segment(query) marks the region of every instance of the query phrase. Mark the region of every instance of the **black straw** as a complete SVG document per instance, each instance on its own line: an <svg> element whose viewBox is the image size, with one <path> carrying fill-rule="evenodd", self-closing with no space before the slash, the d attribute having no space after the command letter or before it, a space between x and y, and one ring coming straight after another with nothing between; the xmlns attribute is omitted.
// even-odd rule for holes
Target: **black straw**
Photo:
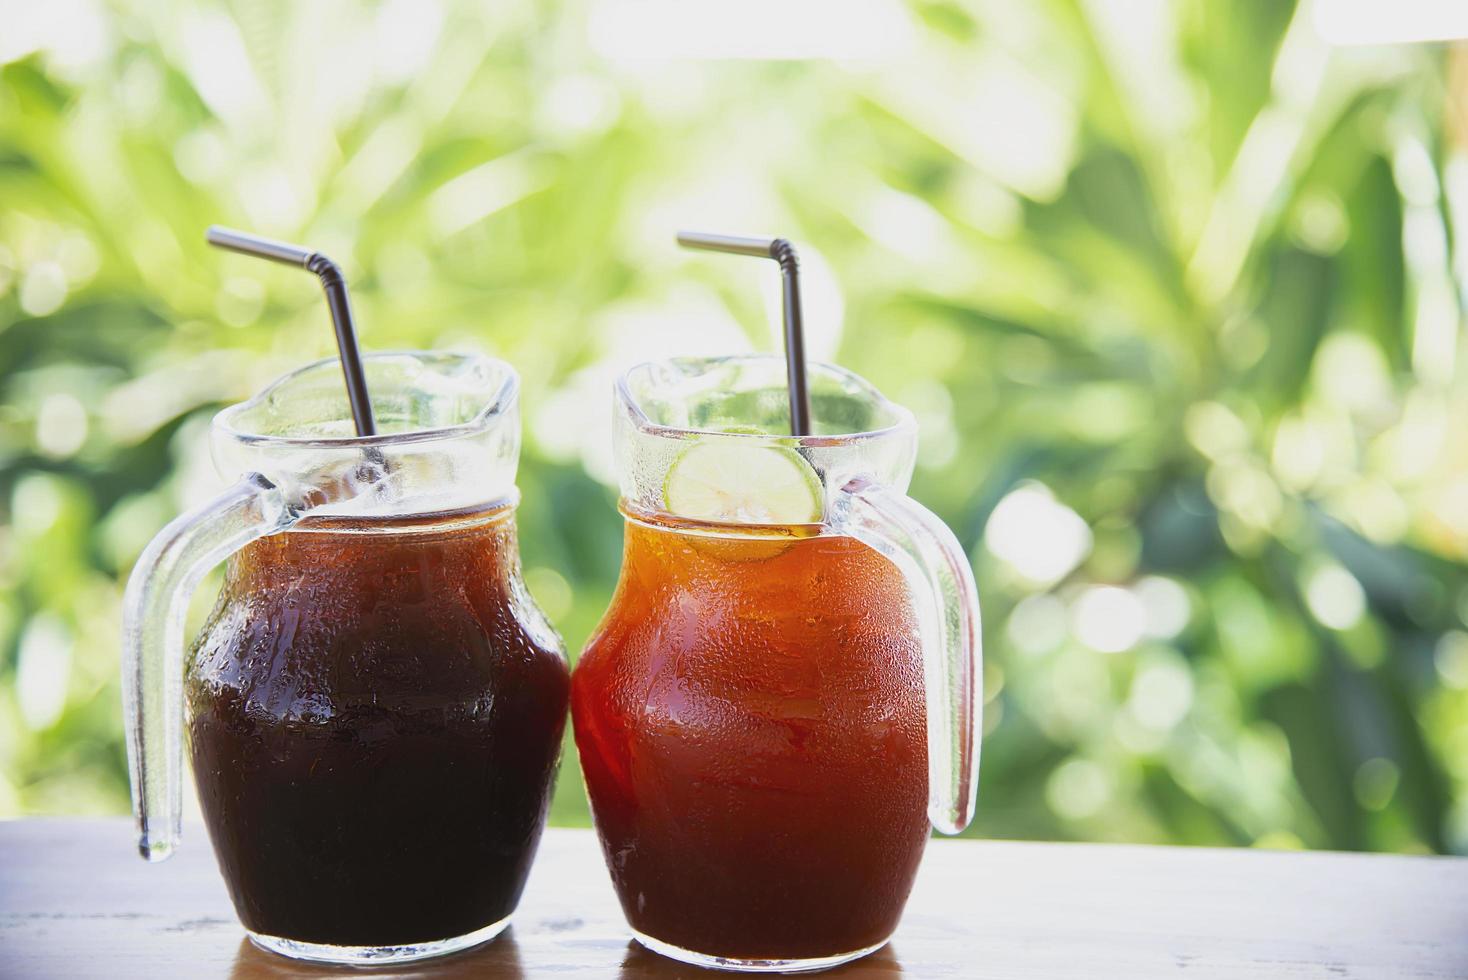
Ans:
<svg viewBox="0 0 1468 980"><path fill-rule="evenodd" d="M360 352L358 348L347 289L340 268L324 254L296 245L272 240L216 225L208 229L206 239L212 245L241 253L303 268L319 276L327 300L334 328L350 406L358 436L369 436L377 433Z"/></svg>
<svg viewBox="0 0 1468 980"><path fill-rule="evenodd" d="M793 245L784 238L767 239L683 231L677 234L677 242L684 247L759 257L770 258L779 263L783 274L783 306L785 348L792 436L808 436L811 431L811 417L803 336L803 317L798 278L798 256Z"/></svg>

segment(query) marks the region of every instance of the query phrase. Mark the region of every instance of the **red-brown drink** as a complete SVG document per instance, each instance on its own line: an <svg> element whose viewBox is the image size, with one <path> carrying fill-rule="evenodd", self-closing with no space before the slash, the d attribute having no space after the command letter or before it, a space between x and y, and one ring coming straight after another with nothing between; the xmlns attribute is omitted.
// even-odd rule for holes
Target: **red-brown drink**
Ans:
<svg viewBox="0 0 1468 980"><path fill-rule="evenodd" d="M806 960L863 950L884 943L897 924L928 836L925 713L921 651L908 590L896 567L865 544L839 535L717 538L651 521L628 520L622 580L605 620L578 664L573 683L572 707L581 762L614 882L632 928L658 942L710 956L743 960Z"/></svg>
<svg viewBox="0 0 1468 980"><path fill-rule="evenodd" d="M829 365L809 365L813 435L772 435L789 416L784 360L752 356L654 362L632 369L618 383L617 456L625 531L622 577L612 603L572 676L572 714L591 806L612 879L637 940L655 951L697 965L756 972L823 970L885 944L899 923L931 826L955 834L971 814L977 757L978 607L966 555L949 530L905 493L916 449L913 417L855 376Z"/></svg>

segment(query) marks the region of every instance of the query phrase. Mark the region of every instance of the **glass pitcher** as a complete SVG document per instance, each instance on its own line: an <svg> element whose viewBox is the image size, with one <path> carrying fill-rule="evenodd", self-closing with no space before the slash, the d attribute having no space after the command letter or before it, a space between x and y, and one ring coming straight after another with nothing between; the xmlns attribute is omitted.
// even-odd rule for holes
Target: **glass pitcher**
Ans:
<svg viewBox="0 0 1468 980"><path fill-rule="evenodd" d="M975 799L981 707L979 607L968 560L948 528L905 494L917 449L915 419L865 382L840 368L813 364L809 373L815 435L799 438L767 434L788 430L784 361L774 356L667 360L634 368L616 386L616 449L626 533L622 573L612 604L573 672L572 709L577 747L608 868L636 938L654 951L701 966L758 971L822 969L870 953L890 938L910 891L931 825L953 834L968 824Z"/></svg>
<svg viewBox="0 0 1468 980"><path fill-rule="evenodd" d="M213 421L212 450L221 473L243 476L230 490L166 527L144 552L128 584L124 610L123 677L129 760L141 854L152 861L167 857L180 838L182 744L187 733L202 811L238 915L255 943L288 956L347 963L399 961L446 953L490 939L504 927L520 896L544 824L564 725L570 678L561 642L522 585L513 517L519 443L518 376L503 362L469 354L399 353L368 356L365 368L381 435L355 438L337 361L322 361L283 377L250 401L225 410ZM228 557L227 576L212 615L186 656L183 622L190 595L208 569Z"/></svg>

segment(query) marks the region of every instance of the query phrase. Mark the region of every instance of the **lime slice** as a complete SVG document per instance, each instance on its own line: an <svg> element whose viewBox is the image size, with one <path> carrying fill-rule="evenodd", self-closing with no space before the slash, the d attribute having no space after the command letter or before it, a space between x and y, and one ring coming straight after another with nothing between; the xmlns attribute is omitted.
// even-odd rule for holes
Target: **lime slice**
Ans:
<svg viewBox="0 0 1468 980"><path fill-rule="evenodd" d="M675 460L664 482L664 504L672 514L690 519L752 524L787 525L819 522L823 515L822 483L811 465L793 449L734 440L711 440L692 445Z"/></svg>

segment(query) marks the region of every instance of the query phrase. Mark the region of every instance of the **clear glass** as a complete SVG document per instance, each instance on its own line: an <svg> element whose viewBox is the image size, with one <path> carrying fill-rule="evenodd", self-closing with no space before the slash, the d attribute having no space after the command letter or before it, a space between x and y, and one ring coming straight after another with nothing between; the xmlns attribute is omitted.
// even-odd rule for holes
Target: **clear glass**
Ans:
<svg viewBox="0 0 1468 980"><path fill-rule="evenodd" d="M955 834L970 822L977 787L981 660L978 599L966 554L942 522L906 495L917 451L917 428L912 415L852 373L825 364L810 367L814 435L790 438L782 359L755 357L667 360L635 367L618 384L616 451L627 530L621 582L603 622L577 665L571 697L578 749L608 865L634 932L648 947L691 963L752 971L817 970L880 948L896 926L930 827ZM693 522L665 512L664 487L674 462L691 445L713 440L798 452L813 468L825 506L820 524L794 526Z"/></svg>
<svg viewBox="0 0 1468 980"><path fill-rule="evenodd" d="M544 824L569 685L564 650L521 582L513 518L519 442L518 379L508 364L476 355L406 352L371 355L364 361L380 435L355 437L337 362L325 359L285 376L249 401L219 413L212 428L212 452L221 475L242 475L225 493L166 527L142 555L128 583L123 622L123 683L128 755L141 854L150 861L166 858L179 843L184 736L191 738L201 805L237 908L256 943L287 955L355 963L422 958L484 941L504 927ZM390 870L401 886L448 894L443 907L399 928L386 913L399 898L372 894L370 869L390 853L408 863ZM227 558L230 564L217 606L189 656L183 629L189 597L208 570ZM478 849L490 842L513 856L493 871L474 865ZM451 888L444 877L409 881L423 863L457 867ZM490 771L514 773L515 785L488 782ZM457 785L428 785L443 765ZM311 905L343 913L312 922ZM462 814L495 810L493 826Z"/></svg>

